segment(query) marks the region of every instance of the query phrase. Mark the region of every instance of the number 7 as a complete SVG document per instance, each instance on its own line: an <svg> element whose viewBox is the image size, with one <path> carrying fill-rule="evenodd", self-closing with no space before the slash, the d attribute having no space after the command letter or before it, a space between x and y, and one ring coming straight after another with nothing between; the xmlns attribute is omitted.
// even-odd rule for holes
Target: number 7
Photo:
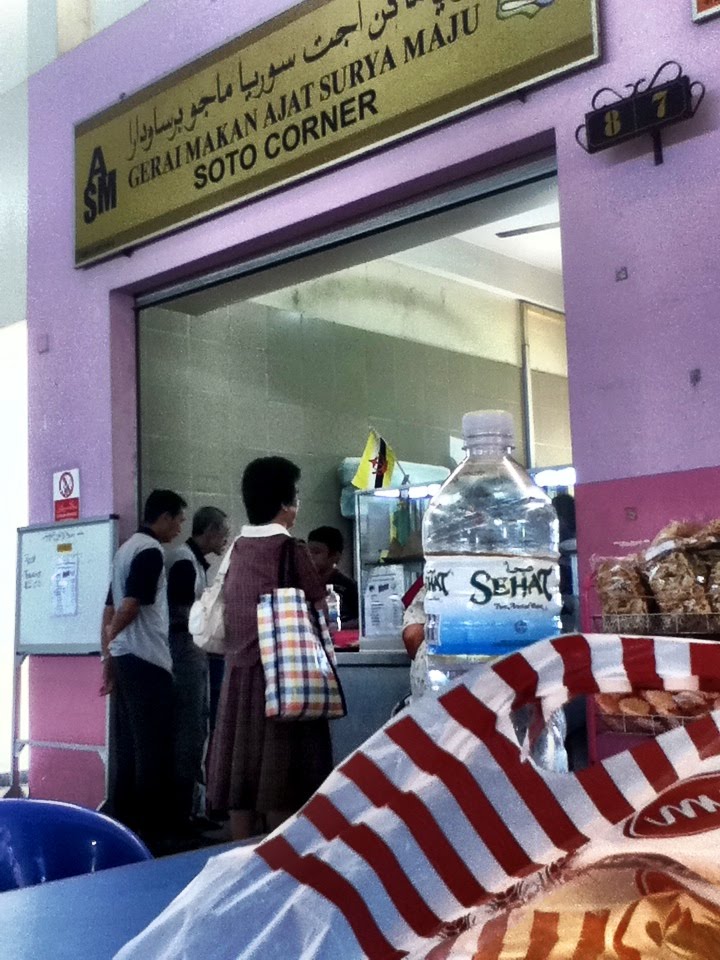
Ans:
<svg viewBox="0 0 720 960"><path fill-rule="evenodd" d="M662 90L655 93L652 99L653 103L657 104L657 110L656 115L659 120L664 119L666 115L667 99L667 90Z"/></svg>

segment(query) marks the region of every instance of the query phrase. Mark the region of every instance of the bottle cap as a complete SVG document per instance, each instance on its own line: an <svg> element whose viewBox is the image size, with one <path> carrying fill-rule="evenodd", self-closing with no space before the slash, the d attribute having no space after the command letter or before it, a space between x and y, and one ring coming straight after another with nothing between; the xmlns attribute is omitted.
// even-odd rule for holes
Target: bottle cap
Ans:
<svg viewBox="0 0 720 960"><path fill-rule="evenodd" d="M466 446L477 445L486 439L501 438L506 446L510 447L514 446L515 433L513 417L511 413L501 410L470 411L462 417L462 430Z"/></svg>

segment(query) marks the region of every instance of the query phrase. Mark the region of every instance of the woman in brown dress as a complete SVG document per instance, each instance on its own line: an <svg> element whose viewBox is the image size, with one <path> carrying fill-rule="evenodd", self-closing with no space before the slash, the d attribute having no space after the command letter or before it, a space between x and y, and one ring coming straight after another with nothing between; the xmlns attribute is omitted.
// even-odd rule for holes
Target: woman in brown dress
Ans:
<svg viewBox="0 0 720 960"><path fill-rule="evenodd" d="M249 463L243 475L242 494L249 522L235 543L224 587L225 609L225 671L210 755L208 792L211 809L229 811L233 839L244 839L264 829L272 830L308 800L332 770L332 755L328 720L285 721L265 718L265 682L258 646L257 605L260 595L278 587L281 552L296 518L298 508L297 485L301 472L296 465L281 457L264 457ZM326 592L304 543L296 543L297 586L304 590L309 602L321 604Z"/></svg>

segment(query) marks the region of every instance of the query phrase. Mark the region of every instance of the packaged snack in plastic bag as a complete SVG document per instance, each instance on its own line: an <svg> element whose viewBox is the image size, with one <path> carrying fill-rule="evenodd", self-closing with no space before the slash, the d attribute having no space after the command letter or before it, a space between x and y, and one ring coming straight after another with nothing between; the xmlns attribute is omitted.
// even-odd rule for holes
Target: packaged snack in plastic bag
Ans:
<svg viewBox="0 0 720 960"><path fill-rule="evenodd" d="M720 520L715 519L697 534L698 545L706 561L705 575L706 579L706 592L711 609L714 614L720 613Z"/></svg>
<svg viewBox="0 0 720 960"><path fill-rule="evenodd" d="M648 624L647 614L652 610L652 600L643 567L643 561L641 555L631 555L623 558L604 558L597 562L594 574L596 588L601 604L604 617L610 622L616 618L624 631L641 633L647 632Z"/></svg>
<svg viewBox="0 0 720 960"><path fill-rule="evenodd" d="M623 557L595 558L593 565L593 579L602 608L604 628L611 632L634 633L653 633L667 635L720 635L720 592L720 520L716 519L705 525L695 521L675 521L660 530L648 547L640 553Z"/></svg>
<svg viewBox="0 0 720 960"><path fill-rule="evenodd" d="M644 554L644 571L659 612L669 614L710 614L711 609L706 590L706 564L698 548L699 525L684 523L674 523L660 531Z"/></svg>
<svg viewBox="0 0 720 960"><path fill-rule="evenodd" d="M720 692L720 646L714 643L657 638L573 635L542 642L462 677L437 700L425 698L392 721L343 762L297 816L256 847L233 850L214 858L158 919L118 954L118 960L362 960L526 960L531 957L546 960L646 960L669 957L696 960L720 956L718 841L720 831L720 712L709 713L575 774L540 769L516 738L511 713L530 705L548 718L566 701L582 694L645 690Z"/></svg>

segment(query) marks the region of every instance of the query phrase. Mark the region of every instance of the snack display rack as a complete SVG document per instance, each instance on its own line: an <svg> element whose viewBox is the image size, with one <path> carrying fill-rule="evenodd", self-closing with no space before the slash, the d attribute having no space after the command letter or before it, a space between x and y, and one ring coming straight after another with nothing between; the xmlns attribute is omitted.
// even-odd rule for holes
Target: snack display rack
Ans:
<svg viewBox="0 0 720 960"><path fill-rule="evenodd" d="M587 699L588 755L591 761L596 762L635 745L645 739L686 724L711 710L720 708L720 693L716 694L690 690L676 691L637 691L626 694L599 694ZM594 632L631 636L659 636L720 641L720 613L646 613L642 614L604 614L593 616Z"/></svg>
<svg viewBox="0 0 720 960"><path fill-rule="evenodd" d="M720 640L720 613L645 613L641 614L603 614L592 617L595 632L612 634L679 637Z"/></svg>

